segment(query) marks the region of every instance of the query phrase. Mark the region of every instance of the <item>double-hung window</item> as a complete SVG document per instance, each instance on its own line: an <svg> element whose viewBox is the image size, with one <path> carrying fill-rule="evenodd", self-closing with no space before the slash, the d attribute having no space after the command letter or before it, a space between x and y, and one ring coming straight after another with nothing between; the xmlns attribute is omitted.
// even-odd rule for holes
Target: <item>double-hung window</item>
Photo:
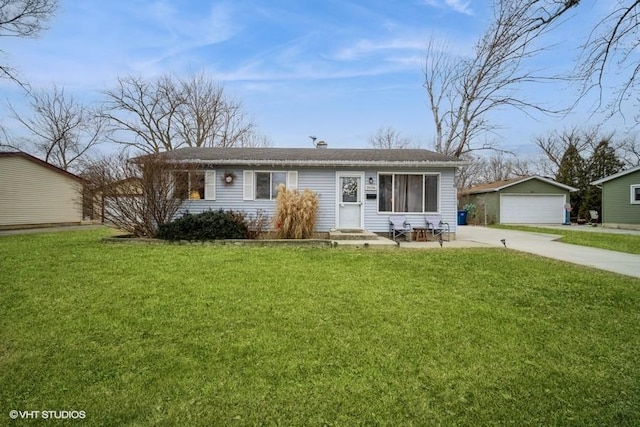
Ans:
<svg viewBox="0 0 640 427"><path fill-rule="evenodd" d="M173 194L175 198L194 200L204 199L211 200L215 199L215 170L199 171L176 171L173 173L174 181Z"/></svg>
<svg viewBox="0 0 640 427"><path fill-rule="evenodd" d="M379 204L379 212L400 213L434 213L439 211L439 174L415 174L381 173L379 176L379 192L378 196Z"/></svg>
<svg viewBox="0 0 640 427"><path fill-rule="evenodd" d="M297 171L255 171L247 170L243 172L243 200L275 200L278 194L280 185L284 185L288 190L297 188Z"/></svg>

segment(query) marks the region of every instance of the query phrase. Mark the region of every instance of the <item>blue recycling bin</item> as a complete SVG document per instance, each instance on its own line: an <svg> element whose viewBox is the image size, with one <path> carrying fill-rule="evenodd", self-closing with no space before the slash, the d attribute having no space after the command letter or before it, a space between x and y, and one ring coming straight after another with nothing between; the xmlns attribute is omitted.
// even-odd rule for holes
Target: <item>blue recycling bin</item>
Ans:
<svg viewBox="0 0 640 427"><path fill-rule="evenodd" d="M459 209L457 219L458 217L457 224L458 225L467 225L467 211L465 210L460 210Z"/></svg>

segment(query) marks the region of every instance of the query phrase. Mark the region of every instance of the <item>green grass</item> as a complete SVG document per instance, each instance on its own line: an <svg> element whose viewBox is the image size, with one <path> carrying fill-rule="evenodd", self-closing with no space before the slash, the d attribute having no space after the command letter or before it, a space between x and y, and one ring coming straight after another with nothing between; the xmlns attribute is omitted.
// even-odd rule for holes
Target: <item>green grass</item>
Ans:
<svg viewBox="0 0 640 427"><path fill-rule="evenodd" d="M640 254L640 235L628 234L617 234L602 232L598 232L576 231L569 228L565 229L524 226L498 225L494 225L491 227L505 229L554 234L562 236L560 242L611 250L635 254Z"/></svg>
<svg viewBox="0 0 640 427"><path fill-rule="evenodd" d="M102 243L105 230L67 233L0 237L0 425L32 425L8 419L9 410L84 410L84 421L54 421L55 425L124 426L171 425L303 425L417 425L640 425L640 280L575 266L502 249L439 249L430 251L209 246L155 246Z"/></svg>

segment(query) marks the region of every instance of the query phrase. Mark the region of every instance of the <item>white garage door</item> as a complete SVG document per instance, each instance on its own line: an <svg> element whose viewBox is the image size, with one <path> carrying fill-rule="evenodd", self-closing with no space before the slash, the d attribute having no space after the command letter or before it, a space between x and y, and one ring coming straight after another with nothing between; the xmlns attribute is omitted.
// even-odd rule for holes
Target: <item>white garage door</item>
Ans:
<svg viewBox="0 0 640 427"><path fill-rule="evenodd" d="M564 212L565 196L561 195L500 195L500 222L504 224L560 224L564 222Z"/></svg>

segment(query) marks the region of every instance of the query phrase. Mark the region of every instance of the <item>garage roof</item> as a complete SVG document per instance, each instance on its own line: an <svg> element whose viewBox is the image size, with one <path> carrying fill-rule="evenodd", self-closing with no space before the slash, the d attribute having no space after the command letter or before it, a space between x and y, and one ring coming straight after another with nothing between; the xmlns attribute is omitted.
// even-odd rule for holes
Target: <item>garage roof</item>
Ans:
<svg viewBox="0 0 640 427"><path fill-rule="evenodd" d="M497 181L490 183L482 184L465 189L460 192L461 195L476 194L492 192L498 192L508 187L531 180L538 180L558 187L571 192L578 191L578 189L558 182L552 179L536 175L532 176L520 177L508 180Z"/></svg>

